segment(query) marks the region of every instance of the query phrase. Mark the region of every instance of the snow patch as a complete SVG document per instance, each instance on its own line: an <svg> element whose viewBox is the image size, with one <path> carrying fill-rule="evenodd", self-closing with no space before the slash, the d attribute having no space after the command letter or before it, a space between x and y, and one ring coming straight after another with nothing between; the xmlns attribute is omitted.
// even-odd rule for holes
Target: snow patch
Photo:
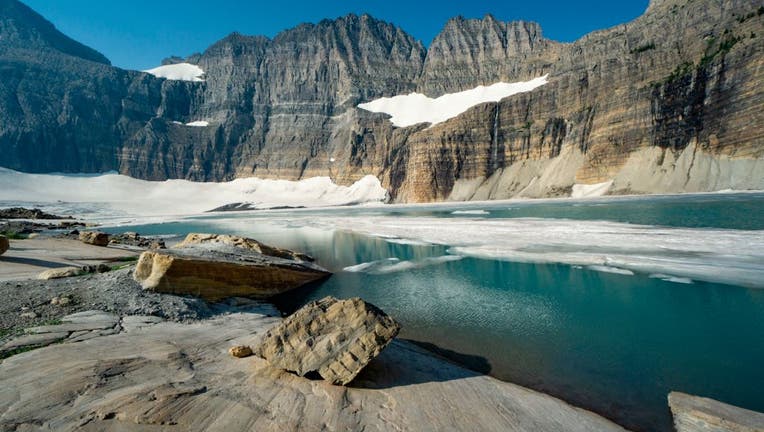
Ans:
<svg viewBox="0 0 764 432"><path fill-rule="evenodd" d="M618 274L627 275L634 275L633 271L605 265L591 265L587 267L588 269L601 272Z"/></svg>
<svg viewBox="0 0 764 432"><path fill-rule="evenodd" d="M328 177L315 177L299 181L269 180L254 178L243 178L221 183L209 182L205 183L182 180L171 180L156 182L141 180L118 174L83 175L27 174L0 167L0 201L8 201L67 204L73 209L93 208L97 216L117 213L136 216L173 216L197 214L232 203L249 203L258 209L278 207L312 207L350 205L385 201L387 193L377 178L369 175L350 186L338 186ZM80 203L90 203L86 207Z"/></svg>
<svg viewBox="0 0 764 432"><path fill-rule="evenodd" d="M186 126L197 127L205 127L209 126L209 122L207 121L195 121L187 123L186 122Z"/></svg>
<svg viewBox="0 0 764 432"><path fill-rule="evenodd" d="M434 99L419 93L413 93L377 99L367 103L358 104L358 108L377 113L384 113L391 116L390 120L395 126L404 127L420 123L428 123L434 125L455 117L472 107L482 103L491 102L497 102L511 95L531 91L547 83L548 74L526 82L505 83L501 82L488 86L479 86L473 89L456 93L446 94Z"/></svg>
<svg viewBox="0 0 764 432"><path fill-rule="evenodd" d="M160 78L165 78L169 80L175 80L197 82L201 82L205 80L201 79L205 72L199 66L187 63L180 63L176 64L166 65L143 71Z"/></svg>
<svg viewBox="0 0 764 432"><path fill-rule="evenodd" d="M571 198L584 198L597 197L605 195L613 184L612 180L604 182L595 184L574 184L572 189Z"/></svg>
<svg viewBox="0 0 764 432"><path fill-rule="evenodd" d="M483 210L455 210L457 211L452 211L451 214L456 215L489 215L490 213L489 211Z"/></svg>

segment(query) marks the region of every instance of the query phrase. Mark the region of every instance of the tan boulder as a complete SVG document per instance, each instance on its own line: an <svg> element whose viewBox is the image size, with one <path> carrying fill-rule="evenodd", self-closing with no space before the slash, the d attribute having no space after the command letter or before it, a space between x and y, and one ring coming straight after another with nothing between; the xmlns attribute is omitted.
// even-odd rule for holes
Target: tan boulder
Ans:
<svg viewBox="0 0 764 432"><path fill-rule="evenodd" d="M184 248L202 245L212 246L217 245L223 245L232 246L256 252L265 255L287 259L302 261L314 261L314 259L308 255L263 244L256 240L250 238L237 236L218 234L189 233L183 241L175 245L174 248Z"/></svg>
<svg viewBox="0 0 764 432"><path fill-rule="evenodd" d="M78 267L64 267L60 268L55 268L47 270L42 272L37 275L37 279L46 280L64 278L82 275L83 273L82 269Z"/></svg>
<svg viewBox="0 0 764 432"><path fill-rule="evenodd" d="M764 432L764 413L748 410L707 398L694 396L679 392L671 392L668 396L669 405L674 418L674 424L677 432Z"/></svg>
<svg viewBox="0 0 764 432"><path fill-rule="evenodd" d="M2 235L0 235L0 255L1 255L7 251L10 247L10 243L7 237Z"/></svg>
<svg viewBox="0 0 764 432"><path fill-rule="evenodd" d="M267 298L327 277L332 273L312 263L269 256L252 251L228 246L221 248L206 249L198 246L167 250L151 250L142 253L137 263L133 276L145 289L158 292L199 296L209 301L216 301L231 297L244 297Z"/></svg>
<svg viewBox="0 0 764 432"><path fill-rule="evenodd" d="M344 385L352 381L355 376L393 340L400 330L399 325L381 310L359 298L340 300L330 296L308 304L287 318L279 325L266 334L261 344L256 348L255 353L268 361L272 366L294 372L302 377L311 372L318 372L320 376L331 383Z"/></svg>
<svg viewBox="0 0 764 432"><path fill-rule="evenodd" d="M99 246L109 246L109 235L105 233L98 231L83 231L79 233L79 240L87 244Z"/></svg>
<svg viewBox="0 0 764 432"><path fill-rule="evenodd" d="M247 357L253 355L252 349L248 346L242 345L234 346L229 349L229 354L237 358L242 358Z"/></svg>

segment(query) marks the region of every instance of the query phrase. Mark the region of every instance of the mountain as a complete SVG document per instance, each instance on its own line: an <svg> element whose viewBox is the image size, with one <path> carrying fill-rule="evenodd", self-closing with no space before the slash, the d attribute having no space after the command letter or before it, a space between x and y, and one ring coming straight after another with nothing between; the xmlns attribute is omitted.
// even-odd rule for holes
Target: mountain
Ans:
<svg viewBox="0 0 764 432"><path fill-rule="evenodd" d="M102 55L64 36L43 18L16 0L3 0L0 15L0 166L31 172L95 172L112 170L143 179L183 178L201 181L218 181L247 176L293 179L327 175L344 185L371 173L378 177L397 202L524 197L565 196L587 189L579 185L604 183L610 194L764 188L764 9L754 0L653 0L644 15L631 22L584 36L569 45L545 39L537 23L501 22L489 15L481 19L452 18L427 49L399 28L369 16L352 15L288 29L272 39L234 33L189 58L167 58L166 66L188 63L204 70L201 81L172 80L112 67ZM433 98L499 82L527 81L548 74L548 83L531 91L478 105L442 123L395 127L386 114L367 111L356 106L379 98L418 92Z"/></svg>

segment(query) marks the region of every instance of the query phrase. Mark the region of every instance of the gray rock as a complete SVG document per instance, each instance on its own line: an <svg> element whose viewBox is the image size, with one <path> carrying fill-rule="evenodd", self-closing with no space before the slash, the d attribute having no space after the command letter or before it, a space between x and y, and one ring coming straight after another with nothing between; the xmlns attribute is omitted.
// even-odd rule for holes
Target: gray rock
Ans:
<svg viewBox="0 0 764 432"><path fill-rule="evenodd" d="M255 349L255 353L264 358L275 367L291 371L303 376L311 372L317 372L326 380L334 384L349 384L361 370L387 346L398 333L400 329L399 325L381 310L359 298L339 300L330 296L308 304L283 321L280 325L267 333L262 343Z"/></svg>
<svg viewBox="0 0 764 432"><path fill-rule="evenodd" d="M49 332L38 334L33 334L17 337L6 343L0 348L0 352L6 352L21 348L36 346L45 346L62 340L69 336L70 332L65 331L59 332Z"/></svg>
<svg viewBox="0 0 764 432"><path fill-rule="evenodd" d="M109 242L109 235L105 233L98 231L83 231L79 233L79 240L87 244L98 246L108 246Z"/></svg>
<svg viewBox="0 0 764 432"><path fill-rule="evenodd" d="M82 268L77 267L63 267L59 268L55 268L43 271L37 275L37 279L41 280L45 280L65 278L78 276L83 274Z"/></svg>
<svg viewBox="0 0 764 432"><path fill-rule="evenodd" d="M668 396L668 401L674 418L674 422L677 432L764 432L764 414L723 403L712 399L694 396L679 392L671 392Z"/></svg>

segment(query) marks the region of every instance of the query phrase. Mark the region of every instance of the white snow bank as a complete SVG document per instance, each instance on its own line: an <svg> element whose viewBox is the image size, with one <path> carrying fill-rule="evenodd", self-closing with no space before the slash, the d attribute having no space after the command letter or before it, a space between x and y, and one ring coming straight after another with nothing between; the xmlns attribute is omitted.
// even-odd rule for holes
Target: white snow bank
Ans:
<svg viewBox="0 0 764 432"><path fill-rule="evenodd" d="M395 126L404 127L420 123L426 123L437 124L457 116L475 105L488 102L497 102L504 98L519 93L531 91L547 83L547 75L529 81L510 83L499 82L489 86L479 86L473 89L456 93L446 94L434 99L419 93L382 98L366 103L359 104L358 107L367 111L391 115L391 121Z"/></svg>
<svg viewBox="0 0 764 432"><path fill-rule="evenodd" d="M268 180L253 178L243 178L223 183L203 183L184 180L171 180L156 182L140 180L117 174L79 175L28 174L0 168L0 201L11 201L45 203L55 203L62 201L69 203L95 203L104 208L103 213L120 212L124 215L147 216L162 216L198 214L225 205L235 203L249 203L258 208L268 208L284 206L303 206L308 207L349 205L385 201L386 191L375 176L366 176L350 186L338 186L327 177L316 177L300 181Z"/></svg>
<svg viewBox="0 0 764 432"><path fill-rule="evenodd" d="M604 182L595 184L574 184L572 189L571 198L584 198L597 197L605 195L613 184L612 180Z"/></svg>
<svg viewBox="0 0 764 432"><path fill-rule="evenodd" d="M201 78L205 72L199 66L187 63L174 64L161 66L148 70L143 71L157 77L164 78L171 80L176 80L198 82L205 81Z"/></svg>
<svg viewBox="0 0 764 432"><path fill-rule="evenodd" d="M186 122L186 126L197 127L205 127L209 126L209 122L207 121L195 121L187 123Z"/></svg>
<svg viewBox="0 0 764 432"><path fill-rule="evenodd" d="M483 210L455 210L457 211L452 211L451 214L456 215L489 215L490 213L489 211Z"/></svg>
<svg viewBox="0 0 764 432"><path fill-rule="evenodd" d="M343 270L347 272L359 272L373 274L385 274L394 273L436 265L460 260L465 257L456 255L446 255L442 256L425 258L418 260L407 260L401 261L396 258L390 258L376 261L368 262L346 267Z"/></svg>
<svg viewBox="0 0 764 432"><path fill-rule="evenodd" d="M350 230L366 234L418 240L433 244L452 245L447 252L457 255L522 262L545 263L560 263L588 267L593 270L623 273L660 274L662 279L679 283L690 283L694 280L733 284L749 287L764 288L764 231L676 228L638 225L603 221L580 221L561 219L518 218L514 219L491 219L435 218L427 217L405 218L387 216L359 217L320 217L304 218L285 216L290 224L311 226L321 228Z"/></svg>

